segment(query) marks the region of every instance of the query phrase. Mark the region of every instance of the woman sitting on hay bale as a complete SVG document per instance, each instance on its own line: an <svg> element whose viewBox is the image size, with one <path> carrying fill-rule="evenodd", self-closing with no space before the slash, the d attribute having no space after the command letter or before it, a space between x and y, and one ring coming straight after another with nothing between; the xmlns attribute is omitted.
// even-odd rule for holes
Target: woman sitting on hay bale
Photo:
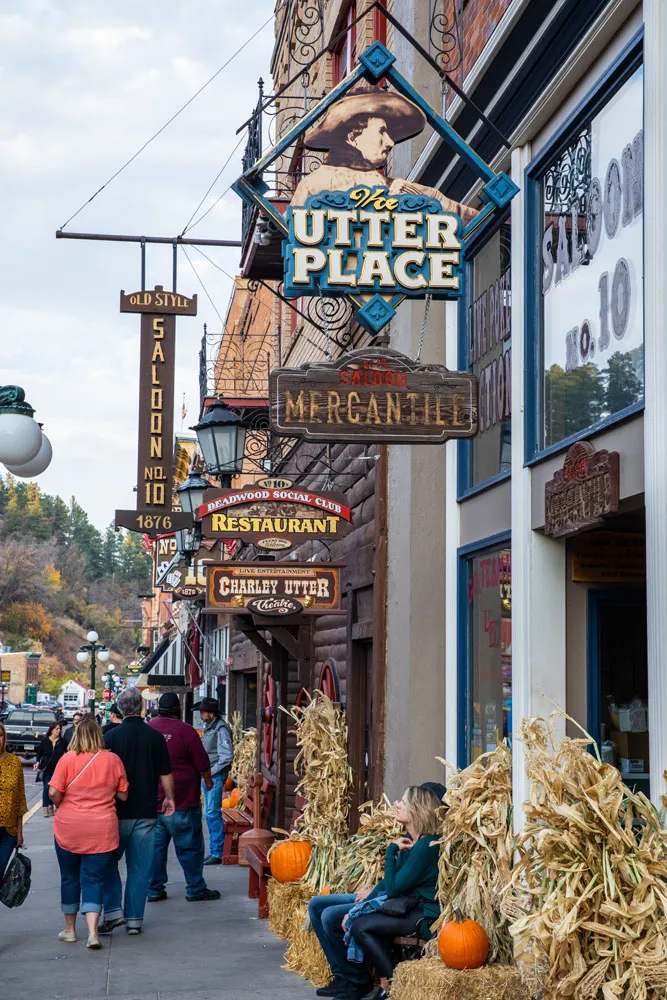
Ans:
<svg viewBox="0 0 667 1000"><path fill-rule="evenodd" d="M405 826L407 834L390 843L386 850L384 877L372 890L365 890L354 896L316 896L309 902L309 914L312 926L328 959L335 977L330 985L317 991L318 995L332 997L336 1000L380 1000L386 996L394 965L392 942L396 936L414 936L418 930L422 938L430 937L429 926L438 917L439 909L436 900L439 846L432 838L440 832L438 812L442 802L431 788L410 786L395 809L398 821ZM380 979L380 986L373 989L368 967L374 967Z"/></svg>

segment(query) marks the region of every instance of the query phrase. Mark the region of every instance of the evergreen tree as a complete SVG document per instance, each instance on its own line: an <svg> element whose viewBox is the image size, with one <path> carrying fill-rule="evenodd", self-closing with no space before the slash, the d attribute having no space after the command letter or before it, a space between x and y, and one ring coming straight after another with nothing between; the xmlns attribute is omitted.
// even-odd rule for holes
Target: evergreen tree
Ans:
<svg viewBox="0 0 667 1000"><path fill-rule="evenodd" d="M50 537L52 532L52 527L49 519L42 505L42 495L36 483L32 482L27 484L26 493L25 524L25 530L34 537L38 539L46 539Z"/></svg>

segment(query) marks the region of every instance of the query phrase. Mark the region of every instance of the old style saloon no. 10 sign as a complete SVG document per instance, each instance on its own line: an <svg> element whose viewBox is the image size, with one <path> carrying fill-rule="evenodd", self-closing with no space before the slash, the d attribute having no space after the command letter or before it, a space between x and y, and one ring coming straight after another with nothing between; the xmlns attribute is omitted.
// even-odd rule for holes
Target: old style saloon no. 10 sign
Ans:
<svg viewBox="0 0 667 1000"><path fill-rule="evenodd" d="M237 538L256 543L261 547L278 548L275 542L279 539L287 543L315 538L322 540L334 540L342 536L350 529L352 514L343 497L334 493L317 493L295 486L284 488L252 486L241 490L220 490L207 494L206 502L197 509L196 516L201 519L204 536L211 538Z"/></svg>

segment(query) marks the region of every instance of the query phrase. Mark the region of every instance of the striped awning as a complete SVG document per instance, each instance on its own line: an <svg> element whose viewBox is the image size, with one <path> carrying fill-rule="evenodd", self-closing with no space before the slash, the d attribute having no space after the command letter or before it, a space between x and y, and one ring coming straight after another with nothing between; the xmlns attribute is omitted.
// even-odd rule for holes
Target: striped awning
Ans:
<svg viewBox="0 0 667 1000"><path fill-rule="evenodd" d="M185 684L185 648L182 636L179 634L170 640L164 640L156 650L152 664L147 671L147 680L149 685L168 686L181 686Z"/></svg>

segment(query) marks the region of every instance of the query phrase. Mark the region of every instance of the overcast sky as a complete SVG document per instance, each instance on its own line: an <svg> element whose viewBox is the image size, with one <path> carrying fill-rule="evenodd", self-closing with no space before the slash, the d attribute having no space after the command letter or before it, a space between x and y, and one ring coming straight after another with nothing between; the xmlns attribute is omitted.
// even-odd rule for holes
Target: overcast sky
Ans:
<svg viewBox="0 0 667 1000"><path fill-rule="evenodd" d="M115 509L135 507L139 317L119 314L119 292L140 288L140 251L138 245L55 240L55 230L198 89L273 12L272 0L113 0L4 0L0 14L0 222L2 237L0 245L0 383L22 385L54 447L53 464L37 481L44 491L77 498L100 528L113 519ZM273 31L272 21L185 112L67 227L70 231L174 236L180 232L239 138L234 133L256 104L258 76L268 80ZM198 419L197 355L204 321L211 332L220 332L220 321L180 251L178 291L199 296L199 316L177 320L176 429L181 428L181 398L186 392L186 428ZM240 239L240 201L232 192L188 236ZM225 316L231 283L194 252L188 250L219 312ZM147 288L159 283L171 289L171 248L147 248ZM240 148L201 210L209 206L240 172ZM216 250L211 254L231 275L238 269L238 250Z"/></svg>

